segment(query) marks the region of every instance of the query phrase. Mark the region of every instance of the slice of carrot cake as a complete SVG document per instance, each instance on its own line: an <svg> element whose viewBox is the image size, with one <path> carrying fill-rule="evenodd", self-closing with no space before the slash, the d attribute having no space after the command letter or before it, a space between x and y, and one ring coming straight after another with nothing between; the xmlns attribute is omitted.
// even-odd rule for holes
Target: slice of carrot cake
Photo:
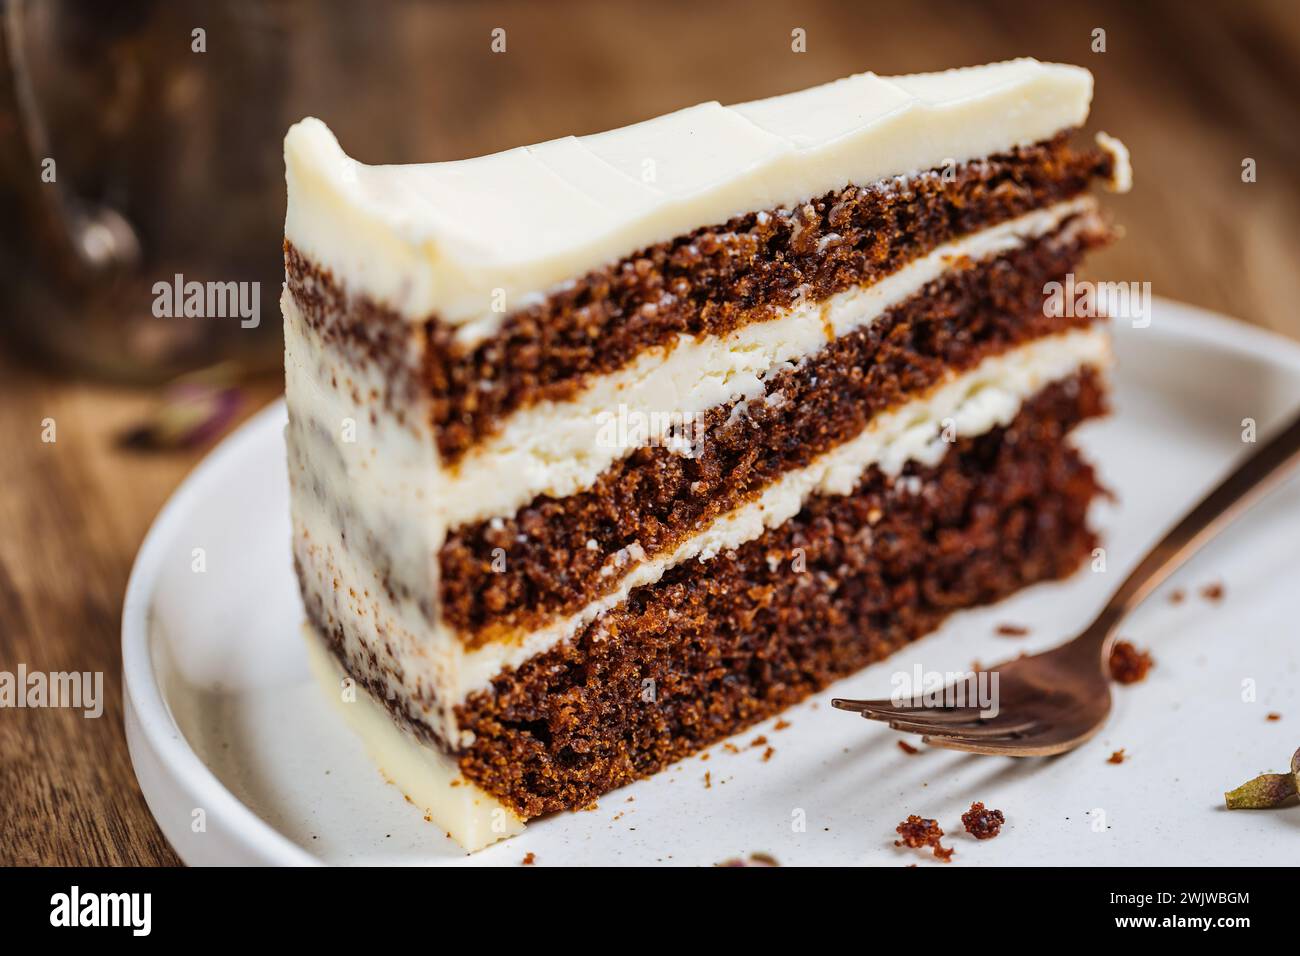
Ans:
<svg viewBox="0 0 1300 956"><path fill-rule="evenodd" d="M307 118L288 132L285 323L294 557L310 626L313 660L388 774L436 822L471 850L513 832L534 815L577 806L759 721L935 628L948 614L1072 572L1094 545L1085 514L1099 486L1066 437L1076 423L1103 412L1109 338L1095 320L1044 308L1045 290L1111 237L1088 187L1130 180L1124 147L1102 134L1096 146L1073 144L1088 112L1093 80L1083 68L1024 60L904 78L860 75L794 94L730 107L711 102L600 135L571 137L462 162L370 167L348 157L322 122Z"/></svg>

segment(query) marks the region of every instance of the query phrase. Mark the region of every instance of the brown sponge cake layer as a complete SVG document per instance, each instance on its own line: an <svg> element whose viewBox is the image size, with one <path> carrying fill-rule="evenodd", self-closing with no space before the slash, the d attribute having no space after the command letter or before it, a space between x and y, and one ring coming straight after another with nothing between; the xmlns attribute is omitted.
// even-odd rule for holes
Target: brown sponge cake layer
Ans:
<svg viewBox="0 0 1300 956"><path fill-rule="evenodd" d="M540 496L513 516L453 529L440 553L440 607L444 618L470 646L515 638L553 618L575 612L619 584L619 556L634 547L649 558L672 549L710 521L760 494L772 481L859 434L878 413L900 405L990 356L1040 337L1088 324L1089 319L1047 316L1042 306L1044 284L1069 273L1087 250L1109 239L1099 227L1081 228L1067 220L1059 230L994 259L961 267L933 282L868 325L831 342L817 356L768 378L764 398L714 408L702 422L704 436L692 458L667 447L644 447L617 461L588 490L562 499Z"/></svg>
<svg viewBox="0 0 1300 956"><path fill-rule="evenodd" d="M1092 470L1064 440L1072 426L1103 411L1102 383L1095 373L1086 372L1040 391L1009 426L956 444L935 467L909 466L898 480L870 470L852 496L813 498L798 516L731 553L678 567L568 640L495 678L491 689L473 694L456 710L460 726L474 737L459 759L462 773L524 816L585 806L602 793L655 771L767 717L931 631L952 611L998 600L1026 585L1068 575L1096 544L1086 524L1087 507L1100 490Z"/></svg>
<svg viewBox="0 0 1300 956"><path fill-rule="evenodd" d="M433 316L413 325L380 304L342 289L329 272L285 242L287 285L311 327L324 332L327 343L356 362L375 363L405 386L430 398L437 445L445 463L452 464L494 431L508 414L541 401L570 399L590 377L618 370L648 348L672 343L678 335L722 334L746 324L770 318L799 301L819 301L853 286L868 284L950 240L1082 193L1093 179L1110 176L1112 159L1100 149L1074 150L1064 132L1051 140L982 159L871 184L847 186L794 208L754 212L643 250L579 278L535 303L508 313L500 329L470 346L457 339L457 328Z"/></svg>

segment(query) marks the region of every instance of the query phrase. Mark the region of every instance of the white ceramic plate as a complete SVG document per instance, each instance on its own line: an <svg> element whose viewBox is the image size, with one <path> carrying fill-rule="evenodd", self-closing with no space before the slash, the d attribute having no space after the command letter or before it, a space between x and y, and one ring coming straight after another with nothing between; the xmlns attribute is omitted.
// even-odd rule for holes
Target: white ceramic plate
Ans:
<svg viewBox="0 0 1300 956"><path fill-rule="evenodd" d="M791 726L775 732L772 720L736 738L739 755L719 747L600 799L598 809L535 820L523 835L467 857L383 779L309 676L299 629L302 612L291 567L282 403L265 410L222 444L178 489L145 540L129 583L123 622L127 738L141 787L166 836L187 863L517 863L531 851L539 864L710 864L762 851L784 864L930 864L931 857L893 847L895 825L911 812L933 817L953 836L956 864L1085 865L1292 863L1300 816L1295 810L1228 813L1221 793L1260 772L1283 769L1300 740L1300 587L1300 482L1290 483L1249 514L1139 610L1124 630L1158 661L1146 682L1120 689L1108 727L1085 747L1057 759L1014 760L930 750L907 756L887 728L829 708L830 696L885 696L898 670L956 670L1051 646L1078 630L1149 544L1251 447L1242 441L1242 419L1255 419L1262 435L1300 405L1300 345L1176 303L1158 300L1149 329L1116 328L1119 365L1114 416L1081 429L1080 440L1120 499L1096 514L1108 551L1108 570L1030 589L998 606L960 615L941 631L784 714ZM975 799L1002 809L1009 820L999 839L980 844L961 833L960 813ZM1221 581L1227 594L1218 604L1197 595L1198 586ZM994 634L1001 622L1028 626L1030 636L1015 640ZM748 743L762 733L776 750L768 760ZM1129 758L1118 766L1106 761L1120 747ZM1181 605L1168 599L1174 587L1188 592Z"/></svg>

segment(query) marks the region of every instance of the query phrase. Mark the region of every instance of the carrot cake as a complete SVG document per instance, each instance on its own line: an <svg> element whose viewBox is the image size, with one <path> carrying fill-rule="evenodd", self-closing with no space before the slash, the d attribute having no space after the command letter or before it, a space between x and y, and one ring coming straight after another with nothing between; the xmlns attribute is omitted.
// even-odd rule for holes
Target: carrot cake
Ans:
<svg viewBox="0 0 1300 956"><path fill-rule="evenodd" d="M1127 188L1130 173L1123 145L1105 135L1083 142L1093 79L1079 67L1022 61L898 78L863 74L793 94L727 107L713 101L603 134L560 139L465 161L370 167L349 157L320 120L304 119L287 134L285 339L293 546L315 668L389 777L438 825L471 850L518 831L530 817L580 806L773 714L934 629L948 614L1072 572L1096 544L1085 517L1099 484L1067 438L1074 425L1104 411L1109 340L1097 319L1044 308L1045 290L1112 237L1089 187Z"/></svg>

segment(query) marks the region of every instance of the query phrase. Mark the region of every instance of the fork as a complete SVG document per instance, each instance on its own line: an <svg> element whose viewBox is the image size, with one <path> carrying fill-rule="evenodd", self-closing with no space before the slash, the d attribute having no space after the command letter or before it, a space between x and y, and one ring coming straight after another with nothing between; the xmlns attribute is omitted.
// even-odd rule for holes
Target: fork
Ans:
<svg viewBox="0 0 1300 956"><path fill-rule="evenodd" d="M940 705L898 703L891 699L859 700L833 698L831 706L884 722L896 730L924 735L923 740L931 745L969 752L1013 756L1047 756L1071 750L1092 737L1104 724L1111 707L1109 656L1119 623L1181 565L1249 507L1284 480L1300 463L1300 419L1299 415L1229 475L1155 545L1118 588L1094 620L1077 638L1046 652L1016 659L989 670L997 675L997 705L987 717L982 703L961 704L968 696L962 684L973 684L979 675L971 674L945 688Z"/></svg>

